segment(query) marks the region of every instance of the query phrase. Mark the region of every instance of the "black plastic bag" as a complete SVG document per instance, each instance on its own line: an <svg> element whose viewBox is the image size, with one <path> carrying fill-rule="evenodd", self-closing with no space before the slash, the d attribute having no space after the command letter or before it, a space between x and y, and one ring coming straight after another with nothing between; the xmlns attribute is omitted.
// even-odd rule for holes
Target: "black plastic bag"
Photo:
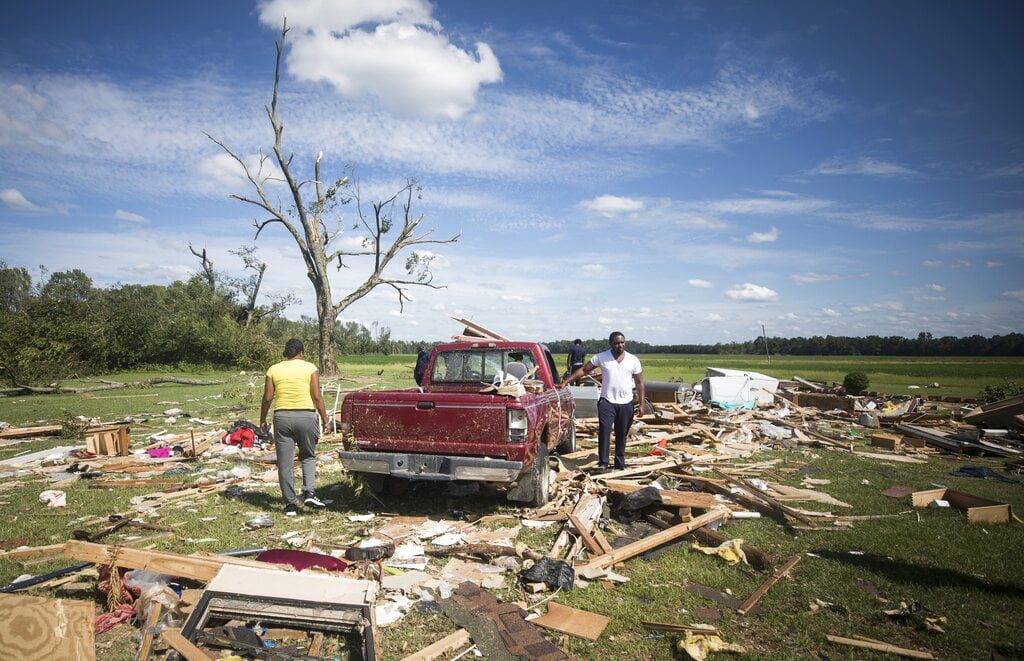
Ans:
<svg viewBox="0 0 1024 661"><path fill-rule="evenodd" d="M545 556L534 563L531 567L520 572L519 576L522 583L544 583L550 588L561 588L567 590L571 590L573 586L575 577L575 571L568 563L562 560L558 560Z"/></svg>

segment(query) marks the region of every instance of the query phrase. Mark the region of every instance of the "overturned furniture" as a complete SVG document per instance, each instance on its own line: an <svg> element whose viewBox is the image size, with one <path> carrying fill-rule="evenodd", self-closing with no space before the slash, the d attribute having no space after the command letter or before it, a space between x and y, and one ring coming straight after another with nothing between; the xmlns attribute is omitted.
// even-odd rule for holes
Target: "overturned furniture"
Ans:
<svg viewBox="0 0 1024 661"><path fill-rule="evenodd" d="M209 584L181 631L185 638L194 642L202 642L204 629L220 621L239 620L255 620L266 626L279 626L338 635L345 638L349 646L351 658L369 660L376 659L373 606L377 593L377 584L372 581L350 579L327 575L269 570L229 565L223 567Z"/></svg>

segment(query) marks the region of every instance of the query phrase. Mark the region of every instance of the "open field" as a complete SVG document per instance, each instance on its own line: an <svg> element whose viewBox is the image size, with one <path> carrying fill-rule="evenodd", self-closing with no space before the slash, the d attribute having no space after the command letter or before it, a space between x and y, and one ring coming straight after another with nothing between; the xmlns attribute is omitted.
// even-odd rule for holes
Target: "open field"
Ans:
<svg viewBox="0 0 1024 661"><path fill-rule="evenodd" d="M962 464L989 465L1007 474L995 460L930 458L927 464L895 464L819 449L768 452L757 458L782 458L765 476L796 487L804 475L832 481L821 489L853 506L840 513L892 517L857 522L854 528L829 528L792 534L768 519L729 521L724 531L770 553L778 564L794 554L810 554L762 600L763 613L743 617L684 588L693 581L745 599L766 576L692 551L684 541L652 557L629 560L619 571L631 581L608 591L597 584L557 596L560 602L609 616L612 623L596 643L570 637L569 652L580 658L676 658L673 636L651 635L639 622L704 623L718 610L724 640L745 645L751 658L879 658L883 655L831 645L824 635L865 636L912 648L929 650L941 658L987 658L990 652L1018 658L1024 656L1024 569L1017 556L1024 545L1024 525L968 526L963 516L952 510L912 510L908 498L890 499L879 492L895 484L924 490L937 483L1024 508L1024 485L949 476ZM421 486L401 498L372 499L331 459L337 446L322 446L319 492L335 501L327 513L285 519L276 484L247 487L243 495L211 494L185 508L166 508L158 523L176 527L174 535L154 540L155 548L183 552L282 546L281 535L292 530L318 534L321 548L340 548L365 534L365 525L348 521L345 514L383 511L443 517L517 511L500 496L451 497L441 486ZM874 388L906 393L906 384L939 381L942 393L974 394L985 384L1023 375L1020 359L896 359L774 358L771 365L752 356L643 356L647 378L695 380L707 365L751 368L777 376L837 380L854 368L868 372ZM0 399L0 419L16 424L71 415L109 418L136 413L155 414L174 405L209 420L256 419L262 374L218 371L187 374L192 377L226 379L225 385L203 387L170 385L82 395L44 395ZM126 511L131 498L155 488L90 489L87 479L67 487L68 508L48 511L36 498L47 486L43 479L28 479L0 490L0 541L25 536L29 545L53 544L68 539L77 519ZM456 628L445 616L417 608L398 625L381 630L382 658L398 659ZM343 361L344 387L411 385L412 356L372 356ZM929 617L946 617L945 634L928 631L915 620L900 622L881 613L901 603L919 602ZM105 659L131 659L135 644L122 626L97 639ZM0 583L24 574L38 574L71 564L62 558L27 564L0 560ZM233 467L230 460L206 459L195 473L173 477L186 483ZM522 531L517 541L538 549L549 547L556 528ZM0 460L28 451L67 443L56 439L0 447ZM270 529L242 531L242 523L264 511L276 522ZM505 599L537 601L512 586L501 593ZM130 531L104 540L110 544L147 531ZM113 375L127 380L159 375L148 372ZM137 427L136 438L156 430ZM77 598L102 598L94 590ZM811 502L805 509L826 509Z"/></svg>

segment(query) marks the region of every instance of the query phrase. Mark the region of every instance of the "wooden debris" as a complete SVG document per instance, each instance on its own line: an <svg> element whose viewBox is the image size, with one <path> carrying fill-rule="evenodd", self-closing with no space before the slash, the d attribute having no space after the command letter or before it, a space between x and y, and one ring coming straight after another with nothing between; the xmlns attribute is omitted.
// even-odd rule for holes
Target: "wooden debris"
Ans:
<svg viewBox="0 0 1024 661"><path fill-rule="evenodd" d="M577 572L585 577L593 577L599 574L598 570L606 568L679 538L697 528L728 517L730 512L724 508L716 508L695 518L691 521L680 524L654 534L593 559L581 567L577 567Z"/></svg>
<svg viewBox="0 0 1024 661"><path fill-rule="evenodd" d="M610 618L605 616L559 604L555 602L549 602L546 614L533 620L533 624L557 631L584 638L595 642L610 622Z"/></svg>
<svg viewBox="0 0 1024 661"><path fill-rule="evenodd" d="M155 628L162 612L162 605L158 602L154 602L152 605L143 629L143 635L138 652L135 658L138 661L145 661L149 657L152 646L154 635L153 629Z"/></svg>
<svg viewBox="0 0 1024 661"><path fill-rule="evenodd" d="M95 660L94 626L95 604L91 602L65 599L50 599L18 595L2 594L0 598L0 649L4 658L37 661L50 661L56 659L74 659L82 661Z"/></svg>
<svg viewBox="0 0 1024 661"><path fill-rule="evenodd" d="M411 655L404 657L401 661L432 661L445 654L459 649L471 641L470 633L465 629L459 629L459 630L439 640ZM309 656L313 656L312 651Z"/></svg>
<svg viewBox="0 0 1024 661"><path fill-rule="evenodd" d="M936 659L930 652L908 649L882 642L863 640L836 636L829 634L826 638L831 642L837 644L889 653L908 658L925 659Z"/></svg>
<svg viewBox="0 0 1024 661"><path fill-rule="evenodd" d="M64 546L64 555L68 558L103 565L113 562L116 566L134 569L144 569L177 577L188 578L206 583L214 578L222 566L228 564L240 566L257 566L268 569L285 570L285 566L220 555L212 555L200 557L165 552L136 549L120 546L111 546L79 541L69 541Z"/></svg>
<svg viewBox="0 0 1024 661"><path fill-rule="evenodd" d="M180 629L174 628L164 628L161 632L161 637L164 642L184 657L185 661L210 661L211 657L200 648L183 636Z"/></svg>
<svg viewBox="0 0 1024 661"><path fill-rule="evenodd" d="M802 555L796 555L791 558L781 567L767 580L739 607L738 612L742 615L746 615L755 605L770 589L775 583L783 577L802 559Z"/></svg>

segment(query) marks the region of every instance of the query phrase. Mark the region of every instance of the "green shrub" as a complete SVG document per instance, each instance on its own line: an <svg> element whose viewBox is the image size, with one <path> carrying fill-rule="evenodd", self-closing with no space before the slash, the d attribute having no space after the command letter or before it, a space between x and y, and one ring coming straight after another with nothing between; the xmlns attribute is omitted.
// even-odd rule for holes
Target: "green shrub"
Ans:
<svg viewBox="0 0 1024 661"><path fill-rule="evenodd" d="M995 385L986 385L983 391L980 395L985 403L994 402L1024 394L1024 385L1005 379L1001 384Z"/></svg>
<svg viewBox="0 0 1024 661"><path fill-rule="evenodd" d="M859 395L866 391L869 385L869 380L867 375L863 372L851 372L844 377L843 386L847 393L853 395Z"/></svg>

